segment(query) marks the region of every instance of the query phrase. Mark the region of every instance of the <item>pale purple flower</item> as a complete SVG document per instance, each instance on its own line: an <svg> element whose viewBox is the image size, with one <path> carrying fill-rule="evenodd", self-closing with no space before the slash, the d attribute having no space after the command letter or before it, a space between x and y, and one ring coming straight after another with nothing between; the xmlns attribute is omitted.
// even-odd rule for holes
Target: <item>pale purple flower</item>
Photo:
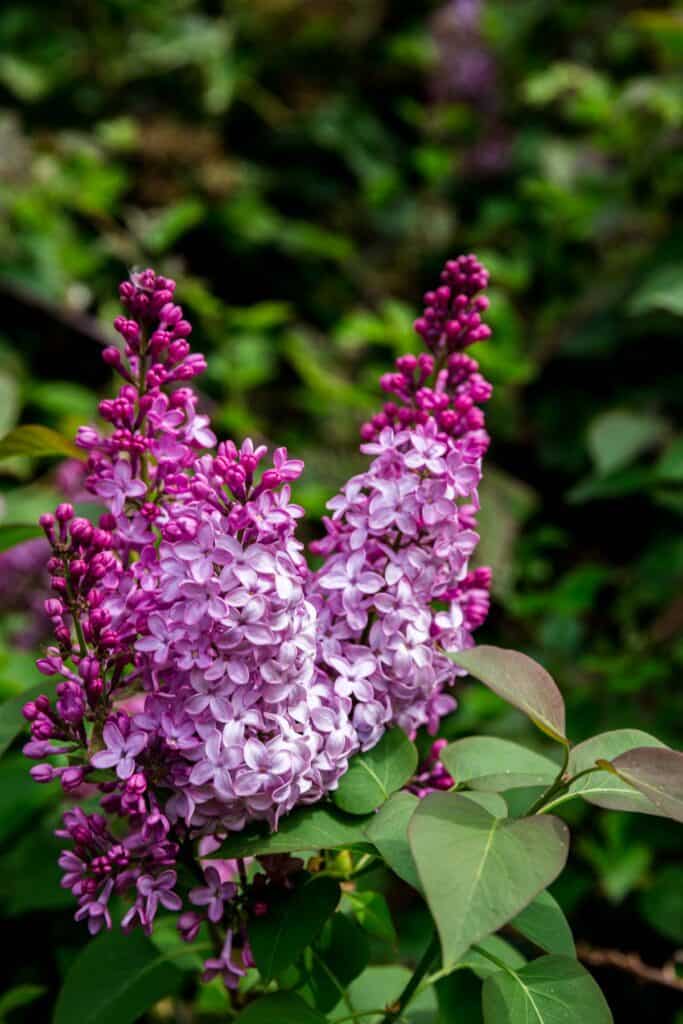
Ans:
<svg viewBox="0 0 683 1024"><path fill-rule="evenodd" d="M123 780L128 779L136 769L136 757L140 754L147 744L147 735L141 731L131 731L125 738L114 721L108 721L103 727L103 738L106 748L92 756L91 762L95 768L104 769L115 767L117 776Z"/></svg>
<svg viewBox="0 0 683 1024"><path fill-rule="evenodd" d="M219 871L213 866L204 867L206 886L193 888L189 894L190 901L196 906L206 907L209 920L215 923L219 922L223 916L225 903L233 899L237 892L237 886L232 882L224 882Z"/></svg>
<svg viewBox="0 0 683 1024"><path fill-rule="evenodd" d="M130 463L122 459L115 464L111 478L101 477L97 484L97 494L108 502L112 512L115 516L120 515L127 499L139 498L146 494L147 486L143 481L133 478L132 469Z"/></svg>

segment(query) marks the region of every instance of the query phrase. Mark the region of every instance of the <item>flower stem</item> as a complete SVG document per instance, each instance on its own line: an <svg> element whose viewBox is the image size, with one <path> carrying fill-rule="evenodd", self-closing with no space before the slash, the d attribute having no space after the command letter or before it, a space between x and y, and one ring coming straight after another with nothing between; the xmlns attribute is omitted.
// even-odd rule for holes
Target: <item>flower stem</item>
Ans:
<svg viewBox="0 0 683 1024"><path fill-rule="evenodd" d="M439 939L435 930L428 946L403 991L394 1005L386 1012L380 1024L393 1024L401 1015L413 996L436 956L439 949Z"/></svg>

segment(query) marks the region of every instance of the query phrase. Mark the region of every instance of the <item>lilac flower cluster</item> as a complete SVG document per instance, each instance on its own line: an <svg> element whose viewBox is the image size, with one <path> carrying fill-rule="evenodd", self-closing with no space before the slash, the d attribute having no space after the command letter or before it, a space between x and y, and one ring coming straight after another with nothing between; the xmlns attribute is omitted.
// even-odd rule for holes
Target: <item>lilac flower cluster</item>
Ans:
<svg viewBox="0 0 683 1024"><path fill-rule="evenodd" d="M148 270L134 275L119 290L126 315L114 321L123 346L105 349L104 359L124 379L117 396L99 404L108 432L81 427L76 442L87 454L87 488L107 509L95 526L66 503L40 519L51 551L48 566L54 595L44 603L56 640L37 665L46 676L57 677L55 700L44 696L24 706L32 734L24 752L40 762L31 771L38 782L59 778L67 793L100 792L103 815L69 810L60 834L73 845L62 854L63 884L72 890L92 934L110 924L109 900L115 892L132 898L121 925L150 931L159 908L178 913L180 934L190 941L205 922L222 928L220 954L206 963L206 973L235 984L250 962L244 915L268 906L222 861L201 868L204 848L251 821L265 820L273 829L291 808L318 800L335 787L354 753L375 744L389 725L398 724L412 734L423 723L433 730L455 703L448 690L458 672L443 652L466 648L488 609L489 570L467 568L478 537L474 530L482 458L488 443L479 406L491 392L464 348L490 334L481 320L486 273L473 256L446 263L439 289L426 295L426 310L415 326L430 352L402 358L381 385L393 397L362 431L362 451L372 458L366 472L350 480L331 504L324 538L312 547L324 560L315 574L309 571L295 531L303 510L291 501L291 488L304 466L280 447L266 463L267 449L246 440L239 449L230 441L218 444L189 381L205 368L204 358L189 351L190 325L173 299L175 283ZM177 875L178 860L190 861L201 883L183 894ZM269 885L286 884L278 862L265 866ZM190 844L200 839L199 862Z"/></svg>
<svg viewBox="0 0 683 1024"><path fill-rule="evenodd" d="M329 505L334 515L325 521L328 536L315 547L326 559L314 581L323 638L320 647L321 665L335 678L335 691L347 707L362 749L373 747L388 724L397 723L411 735L423 724L435 732L440 717L455 707L454 698L445 692L457 672L443 651L458 651L472 645L471 633L485 618L488 608L489 570L468 571L468 562L479 538L474 530L482 459L489 441L478 404L490 397L491 387L478 372L478 365L461 350L491 334L480 318L487 301L476 293L487 284L486 271L471 255L445 264L440 288L425 295L426 309L414 325L432 353L398 358L395 373L382 377L382 388L397 398L362 428L362 452L374 457L366 472L351 479Z"/></svg>

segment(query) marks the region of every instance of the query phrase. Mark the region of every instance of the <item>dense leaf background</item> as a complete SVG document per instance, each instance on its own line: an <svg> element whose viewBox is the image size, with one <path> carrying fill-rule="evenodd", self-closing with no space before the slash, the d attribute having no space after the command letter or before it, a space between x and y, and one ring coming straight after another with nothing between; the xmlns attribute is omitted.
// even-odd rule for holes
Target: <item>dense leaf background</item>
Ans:
<svg viewBox="0 0 683 1024"><path fill-rule="evenodd" d="M115 287L130 266L150 264L179 279L179 297L195 322L195 344L210 357L203 398L222 434L285 444L308 465L297 496L307 508L309 537L333 489L358 466L357 425L378 402L377 378L395 356L415 345L410 323L445 257L473 249L491 267L493 339L476 353L496 387L488 418L493 439L482 497L482 561L495 567L495 608L479 640L525 651L550 669L568 700L568 734L575 742L603 729L639 728L681 748L683 636L683 434L681 430L683 275L682 193L683 167L683 6L630 0L400 0L66 0L62 3L5 0L0 21L0 434L28 421L69 434L92 417L110 382L98 354L116 310ZM569 867L553 889L581 944L639 952L652 965L671 960L683 944L676 824L571 804L562 809L576 832ZM57 887L55 825L60 799L52 787L36 788L14 749L1 766L0 899L9 941L3 959L4 989L26 986L2 1005L10 1022L49 1019L61 981L88 937L71 919L71 898ZM38 682L31 652L42 640L40 623L27 613L32 588L1 563L0 695L9 699ZM56 501L54 466L27 453L0 460L0 528L8 544L32 535L19 529ZM462 686L460 709L445 725L450 740L483 730L524 742L533 735L523 718L477 683ZM615 1014L674 1023L679 994L603 967L594 971ZM385 888L406 963L426 944L426 916L419 899L375 874L365 884ZM189 972L178 974L179 1001L159 1003L148 1020L181 1020L194 998ZM225 1004L214 986L194 1002L192 1021L225 1019ZM462 996L445 983L438 995L444 1022ZM12 736L18 702L2 713L3 740Z"/></svg>

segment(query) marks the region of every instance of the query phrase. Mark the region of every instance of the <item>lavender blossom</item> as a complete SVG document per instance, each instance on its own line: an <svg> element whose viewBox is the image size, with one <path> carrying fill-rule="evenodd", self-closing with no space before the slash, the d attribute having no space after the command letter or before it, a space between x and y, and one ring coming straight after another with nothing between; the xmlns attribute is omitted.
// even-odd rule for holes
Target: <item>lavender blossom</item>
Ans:
<svg viewBox="0 0 683 1024"><path fill-rule="evenodd" d="M188 382L205 368L204 358L189 351L190 326L173 300L175 283L147 269L120 287L126 314L115 321L123 347L105 349L104 359L124 380L117 396L99 404L110 431L81 427L76 442L87 454L87 488L107 509L96 525L78 516L67 502L40 519L50 551L47 566L54 595L44 605L56 638L37 666L56 681L56 700L41 696L23 709L32 734L24 753L43 762L31 770L37 782L58 778L69 794L88 782L100 788L103 815L70 809L58 834L71 845L59 858L64 877L92 934L112 923L108 904L114 892L132 899L121 926L151 931L159 907L178 913L180 934L190 942L204 922L225 927L221 953L205 963L205 978L219 975L233 987L251 963L244 927L248 896L218 862L203 869L203 883L185 891L178 883L177 863L195 840L215 851L227 834L257 820L273 827L294 807L319 801L336 786L354 752L372 747L392 723L412 734L424 724L432 731L456 703L450 691L458 671L443 652L464 650L487 613L490 572L468 566L478 538L474 529L482 458L489 444L480 407L492 390L464 349L491 333L482 320L487 273L472 256L448 262L415 327L430 352L401 358L380 385L392 397L361 431L368 466L331 500L325 537L312 546L324 559L317 572L310 572L295 530L304 510L292 501L291 487L304 468L281 447L269 458L265 446L217 440ZM254 883L253 913L266 913L271 886L283 885L300 863L287 858ZM57 752L70 755L68 769L43 761Z"/></svg>

